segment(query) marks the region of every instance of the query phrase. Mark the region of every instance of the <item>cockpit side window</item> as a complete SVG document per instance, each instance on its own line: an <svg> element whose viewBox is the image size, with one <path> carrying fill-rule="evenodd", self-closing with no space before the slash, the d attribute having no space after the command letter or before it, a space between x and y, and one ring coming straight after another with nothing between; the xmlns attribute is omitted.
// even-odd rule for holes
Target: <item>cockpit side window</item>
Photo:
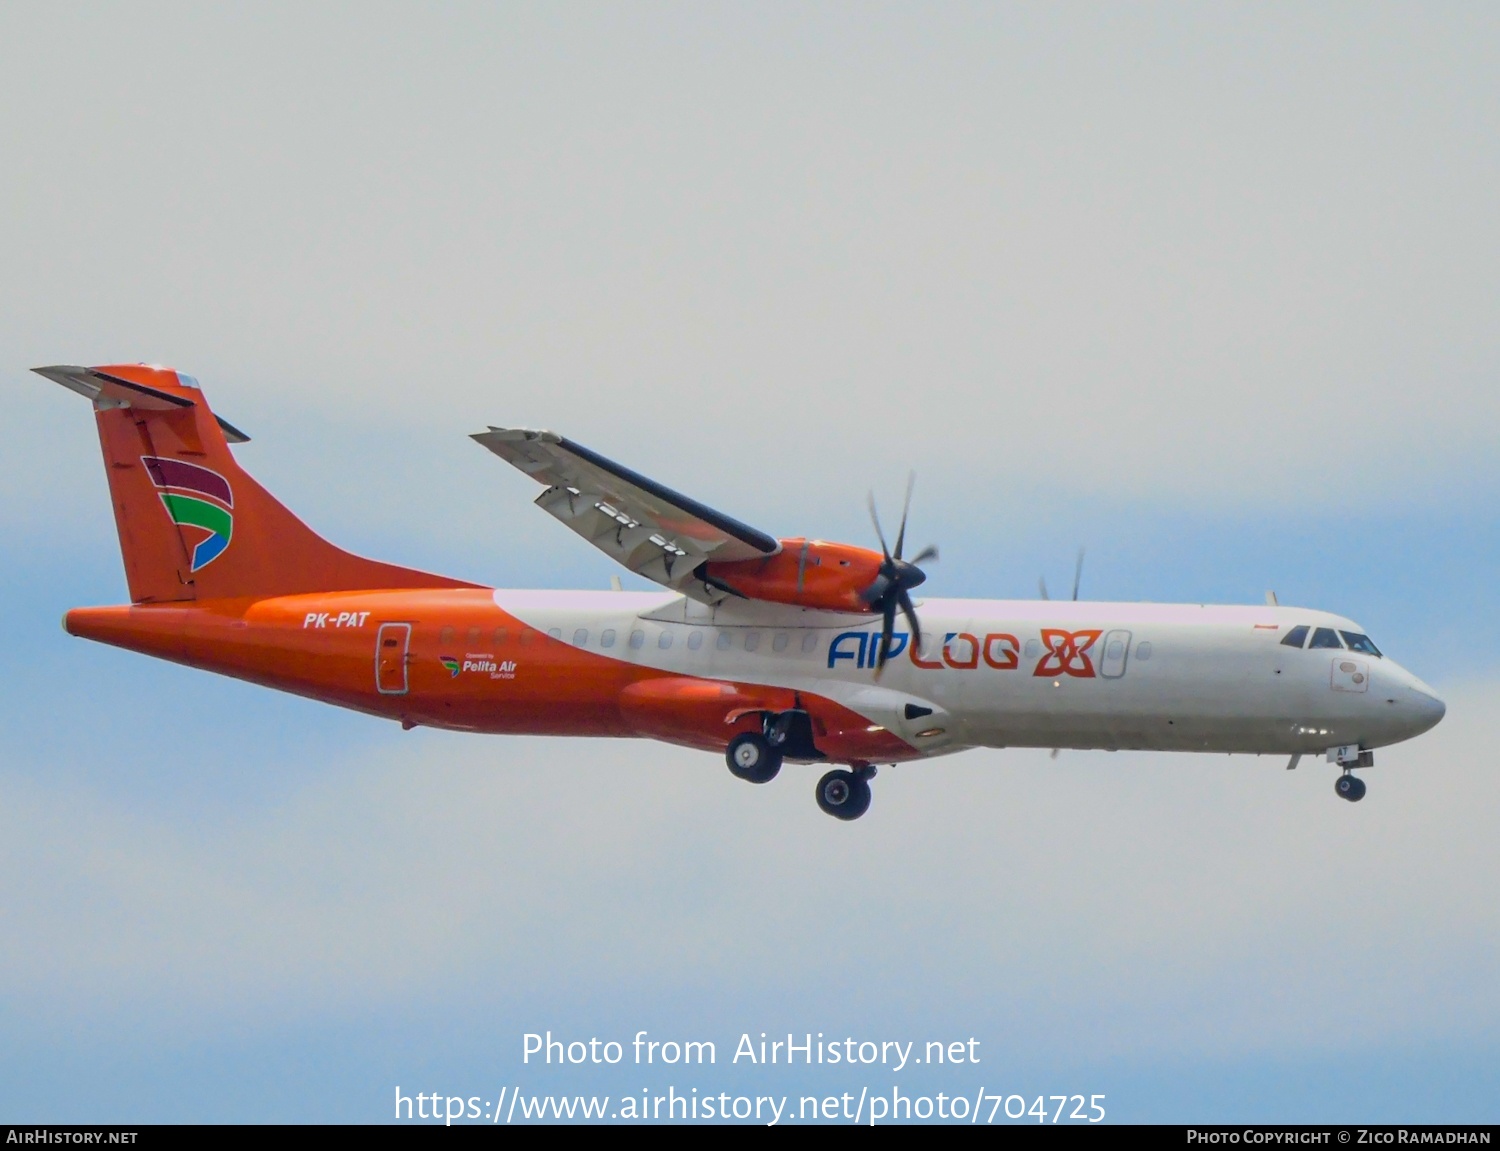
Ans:
<svg viewBox="0 0 1500 1151"><path fill-rule="evenodd" d="M1283 645L1301 648L1305 642L1310 628L1306 625L1298 625L1290 630L1281 642Z"/></svg>
<svg viewBox="0 0 1500 1151"><path fill-rule="evenodd" d="M1360 633L1345 631L1340 631L1350 650L1377 657L1381 657L1381 653L1367 635Z"/></svg>
<svg viewBox="0 0 1500 1151"><path fill-rule="evenodd" d="M1326 648L1341 649L1342 645L1335 630L1331 628L1319 627L1314 632L1309 648L1314 649Z"/></svg>

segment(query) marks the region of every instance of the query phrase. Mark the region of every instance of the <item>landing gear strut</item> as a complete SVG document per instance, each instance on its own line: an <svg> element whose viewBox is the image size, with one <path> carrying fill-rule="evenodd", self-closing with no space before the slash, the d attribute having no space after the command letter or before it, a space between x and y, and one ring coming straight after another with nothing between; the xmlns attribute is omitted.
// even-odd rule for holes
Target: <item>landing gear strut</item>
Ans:
<svg viewBox="0 0 1500 1151"><path fill-rule="evenodd" d="M875 775L875 770L871 765L852 771L839 769L828 772L818 782L815 794L818 805L823 812L844 821L851 821L865 814L871 804L871 791L868 780Z"/></svg>
<svg viewBox="0 0 1500 1151"><path fill-rule="evenodd" d="M1335 782L1335 792L1342 798L1351 802L1357 802L1366 796L1366 784L1351 773L1345 772Z"/></svg>
<svg viewBox="0 0 1500 1151"><path fill-rule="evenodd" d="M763 784L771 781L779 773L783 758L782 753L778 748L774 748L761 733L747 732L737 736L730 742L726 754L726 759L730 772L738 778L752 783Z"/></svg>

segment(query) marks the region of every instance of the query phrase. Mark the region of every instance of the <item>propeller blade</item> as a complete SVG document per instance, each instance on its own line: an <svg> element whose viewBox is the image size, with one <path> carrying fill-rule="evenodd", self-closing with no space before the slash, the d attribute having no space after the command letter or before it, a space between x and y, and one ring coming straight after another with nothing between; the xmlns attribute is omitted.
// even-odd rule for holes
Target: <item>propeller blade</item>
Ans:
<svg viewBox="0 0 1500 1151"><path fill-rule="evenodd" d="M878 538L881 544L883 553L888 561L891 557L891 553L887 544L879 521L873 491L868 496L868 505L874 527Z"/></svg>
<svg viewBox="0 0 1500 1151"><path fill-rule="evenodd" d="M913 604L908 594L903 589L898 596L897 602L911 628L910 643L913 651L919 651L921 643L921 630Z"/></svg>
<svg viewBox="0 0 1500 1151"><path fill-rule="evenodd" d="M1044 577L1039 577L1038 585L1041 600L1050 600Z"/></svg>
<svg viewBox="0 0 1500 1151"><path fill-rule="evenodd" d="M939 558L938 548L934 545L930 545L918 553L909 563L914 567L928 561L935 560Z"/></svg>
<svg viewBox="0 0 1500 1151"><path fill-rule="evenodd" d="M1085 554L1085 549L1080 546L1076 562L1074 583L1073 581L1072 597L1073 601L1077 602L1080 588L1081 576Z"/></svg>
<svg viewBox="0 0 1500 1151"><path fill-rule="evenodd" d="M878 648L874 678L878 680L887 662L893 633L896 604L889 597L884 604L881 639Z"/></svg>
<svg viewBox="0 0 1500 1151"><path fill-rule="evenodd" d="M803 592L807 559L810 545L810 540L804 540L799 556L798 566L797 591L799 595Z"/></svg>
<svg viewBox="0 0 1500 1151"><path fill-rule="evenodd" d="M900 524L895 549L893 554L895 559L900 560L902 556L905 533L914 485L914 472L909 472Z"/></svg>
<svg viewBox="0 0 1500 1151"><path fill-rule="evenodd" d="M1054 761L1060 756L1060 748L1053 748L1051 750L1049 758Z"/></svg>

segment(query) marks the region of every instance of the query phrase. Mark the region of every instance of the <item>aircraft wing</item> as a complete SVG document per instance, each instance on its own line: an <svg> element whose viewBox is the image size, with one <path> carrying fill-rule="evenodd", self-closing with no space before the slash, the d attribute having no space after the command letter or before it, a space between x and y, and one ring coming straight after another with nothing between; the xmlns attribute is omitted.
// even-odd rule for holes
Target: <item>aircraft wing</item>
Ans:
<svg viewBox="0 0 1500 1151"><path fill-rule="evenodd" d="M647 478L551 431L492 428L471 438L546 487L535 503L634 573L707 602L715 602L725 594L693 574L706 561L732 561L762 558L780 552L779 540Z"/></svg>

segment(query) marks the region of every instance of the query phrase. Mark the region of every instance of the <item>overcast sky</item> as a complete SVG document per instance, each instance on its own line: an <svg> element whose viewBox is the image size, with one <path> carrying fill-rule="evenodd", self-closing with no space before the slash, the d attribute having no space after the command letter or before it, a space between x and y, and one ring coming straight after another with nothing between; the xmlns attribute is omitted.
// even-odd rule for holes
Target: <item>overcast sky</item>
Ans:
<svg viewBox="0 0 1500 1151"><path fill-rule="evenodd" d="M1496 787L1482 750L1500 692L1494 595L1500 498L1500 19L1493 6L447 5L356 5L6 5L0 16L0 376L9 406L0 516L12 633L0 679L0 1119L381 1118L397 1082L469 1095L520 1082L519 1033L549 1027L596 1034L838 1029L881 1038L980 1034L999 1080L1033 1092L1109 1092L1121 1118L1496 1118ZM529 505L535 488L465 438L488 424L549 426L771 532L870 542L865 491L894 506L909 468L918 473L914 536L941 543L934 594L1031 596L1039 573L1066 587L1076 547L1089 546L1084 594L1112 598L1299 602L1348 613L1451 701L1446 723L1413 745L1384 752L1358 808L1336 801L1327 767L1213 757L982 753L881 774L870 817L846 828L816 812L807 770L751 790L710 757L648 744L463 738L390 726L64 637L61 611L126 594L87 406L27 368L33 365L160 361L197 374L216 410L254 436L239 460L335 541L389 558L511 586L607 586L610 564ZM529 1085L637 1091L669 1080L582 1074Z"/></svg>

